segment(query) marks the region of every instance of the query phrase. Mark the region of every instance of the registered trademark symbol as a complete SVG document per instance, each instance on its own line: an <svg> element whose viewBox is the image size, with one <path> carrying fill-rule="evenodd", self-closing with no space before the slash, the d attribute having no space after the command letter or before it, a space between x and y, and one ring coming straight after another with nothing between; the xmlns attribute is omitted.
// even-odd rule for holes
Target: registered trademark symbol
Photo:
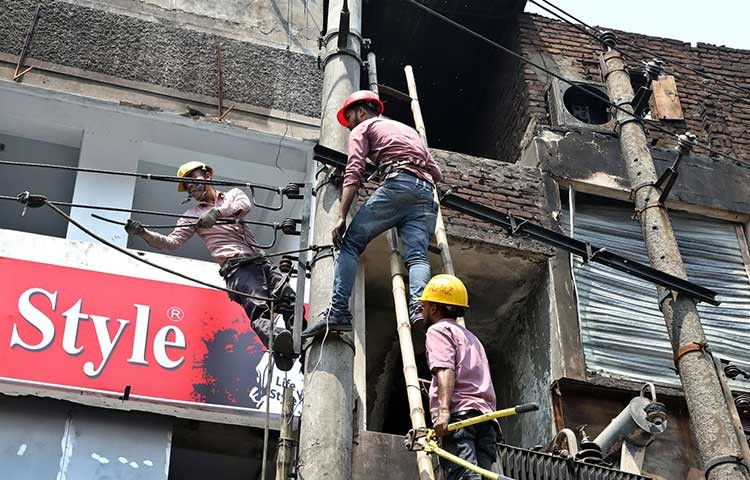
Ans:
<svg viewBox="0 0 750 480"><path fill-rule="evenodd" d="M181 321L184 317L184 313L182 309L178 307L170 307L167 311L167 317L171 320L177 322Z"/></svg>

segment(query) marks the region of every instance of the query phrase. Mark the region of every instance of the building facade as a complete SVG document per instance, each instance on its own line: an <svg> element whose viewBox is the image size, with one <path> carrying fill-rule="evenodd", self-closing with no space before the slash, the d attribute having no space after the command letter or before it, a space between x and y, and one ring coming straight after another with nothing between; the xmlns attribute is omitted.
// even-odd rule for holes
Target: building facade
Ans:
<svg viewBox="0 0 750 480"><path fill-rule="evenodd" d="M48 208L27 208L9 198L0 203L0 261L3 265L0 395L0 461L15 478L122 478L143 479L260 478L267 406L270 412L271 452L277 443L282 386L293 382L298 403L303 400L300 369L268 378L268 357L250 331L241 309L220 292L148 266L107 247ZM282 188L291 183L315 185L318 168L311 149L319 139L322 79L319 38L326 27L323 1L9 0L0 6L0 160L170 176L183 161L199 160L214 166L218 178ZM648 264L638 224L630 219L629 188L608 109L537 69L504 54L398 0L363 1L363 32L375 54L387 115L412 124L409 103L391 90L404 90L403 65L413 64L433 153L445 172L444 190ZM593 440L648 382L669 411L668 428L648 446L637 473L653 479L704 478L653 285L447 209L444 213L456 271L469 287L472 307L465 320L486 346L500 407L537 402L541 410L502 421L506 444L548 450L557 432L582 426ZM746 140L741 136L749 107L722 95L727 86L685 68L669 66L669 58L741 85L750 79L748 52L618 32L621 38L654 54L631 53L643 61L662 56L676 92L669 104L651 103L649 121L678 134L689 128L700 141L740 162L696 151L683 164L668 203L691 281L718 290L721 307L701 306L702 319L715 354L742 368L750 368L746 320L750 305ZM356 331L353 478L417 478L415 456L403 448L403 436L411 426L394 317L385 238L375 240L364 254L366 329ZM172 184L145 178L4 164L0 194L10 198L26 191L77 206L61 207L77 222L101 238L144 259L216 285L223 284L217 268L196 238L176 252L158 252L92 213L120 222L132 217L151 224L170 223L169 217L123 211L95 212L84 205L180 214L187 206ZM592 89L602 89L601 46L569 24L521 13L524 1L425 2L546 68ZM300 236L275 234L272 225L287 218L306 219L315 199L292 200L270 189L254 188L251 215L257 239L271 254L299 248ZM650 131L659 172L673 164L675 138ZM746 421L749 383L739 377L730 382ZM422 339L414 338L420 377L429 378ZM632 61L632 78L637 87L643 65ZM267 478L274 474L273 456L267 458ZM617 454L607 459L617 469L621 460ZM672 118L676 102L682 118Z"/></svg>

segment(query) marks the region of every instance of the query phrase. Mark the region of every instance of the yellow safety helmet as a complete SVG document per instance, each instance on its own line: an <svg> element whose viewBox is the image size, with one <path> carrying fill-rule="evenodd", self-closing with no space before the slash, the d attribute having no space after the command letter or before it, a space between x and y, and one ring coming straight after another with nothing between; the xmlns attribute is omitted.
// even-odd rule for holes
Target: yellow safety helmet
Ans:
<svg viewBox="0 0 750 480"><path fill-rule="evenodd" d="M202 162L198 161L190 161L181 165L178 169L176 176L183 178L185 177L195 170L200 168L208 172L213 175L213 168L206 164ZM177 190L179 192L184 192L189 191L184 183L178 183Z"/></svg>
<svg viewBox="0 0 750 480"><path fill-rule="evenodd" d="M445 274L440 274L433 277L424 288L423 293L420 300L425 301L468 308L468 293L466 288L462 281L453 275Z"/></svg>

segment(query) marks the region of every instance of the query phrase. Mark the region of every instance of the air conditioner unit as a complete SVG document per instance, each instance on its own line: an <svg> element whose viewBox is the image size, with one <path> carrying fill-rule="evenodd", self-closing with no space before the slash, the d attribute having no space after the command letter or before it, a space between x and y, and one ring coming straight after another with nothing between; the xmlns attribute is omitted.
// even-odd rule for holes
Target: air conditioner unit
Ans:
<svg viewBox="0 0 750 480"><path fill-rule="evenodd" d="M552 126L592 130L601 132L612 133L614 126L614 121L608 103L609 99L606 88L600 83L580 81L574 82L575 87L558 79L553 79L552 84L548 92L548 103Z"/></svg>

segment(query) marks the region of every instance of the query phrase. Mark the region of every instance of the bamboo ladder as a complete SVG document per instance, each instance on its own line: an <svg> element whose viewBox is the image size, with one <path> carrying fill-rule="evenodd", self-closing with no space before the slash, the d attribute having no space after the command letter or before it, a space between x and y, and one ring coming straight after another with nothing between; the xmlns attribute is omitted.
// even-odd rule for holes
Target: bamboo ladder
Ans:
<svg viewBox="0 0 750 480"><path fill-rule="evenodd" d="M426 427L425 417L412 339L408 307L408 290L405 284L403 263L396 228L387 231L393 297L395 308L398 335L402 359L404 379L406 384L412 428L417 429ZM418 99L415 80L412 67L407 65L405 69L412 112L416 128L426 146L427 144L426 131ZM438 205L435 233L436 243L439 249L444 273L454 274L454 271L441 211ZM432 458L425 451L417 451L416 455L420 480L435 480ZM369 88L378 94L378 88L375 55L371 53L368 57ZM434 197L439 206L437 191L434 191ZM462 317L458 322L464 326Z"/></svg>

